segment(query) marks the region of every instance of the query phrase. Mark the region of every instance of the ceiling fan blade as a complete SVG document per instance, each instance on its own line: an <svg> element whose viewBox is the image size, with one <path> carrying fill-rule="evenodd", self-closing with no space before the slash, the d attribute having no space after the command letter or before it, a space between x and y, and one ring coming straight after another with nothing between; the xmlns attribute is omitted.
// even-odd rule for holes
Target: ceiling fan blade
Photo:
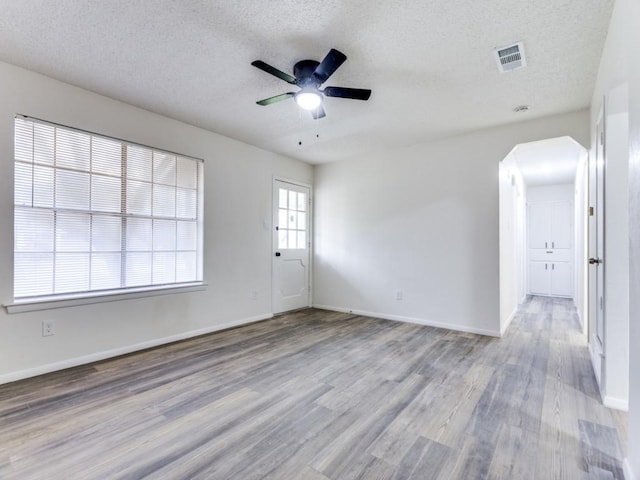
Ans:
<svg viewBox="0 0 640 480"><path fill-rule="evenodd" d="M283 80L288 83L292 84L296 84L296 79L292 76L273 67L260 60L256 60L250 64L262 70Z"/></svg>
<svg viewBox="0 0 640 480"><path fill-rule="evenodd" d="M265 106L285 100L296 95L295 94L294 92L288 92L283 94L267 98L256 102L259 105Z"/></svg>
<svg viewBox="0 0 640 480"><path fill-rule="evenodd" d="M360 89L340 87L336 87L328 86L321 92L325 95L329 97L335 97L353 99L364 100L368 100L371 94L371 90L367 89Z"/></svg>
<svg viewBox="0 0 640 480"><path fill-rule="evenodd" d="M322 61L316 68L313 74L316 79L322 84L346 61L347 57L341 52L335 49L331 49L324 59Z"/></svg>
<svg viewBox="0 0 640 480"><path fill-rule="evenodd" d="M318 119L322 118L326 116L326 113L322 105L321 105L316 108L316 109L311 111L312 116L314 119Z"/></svg>

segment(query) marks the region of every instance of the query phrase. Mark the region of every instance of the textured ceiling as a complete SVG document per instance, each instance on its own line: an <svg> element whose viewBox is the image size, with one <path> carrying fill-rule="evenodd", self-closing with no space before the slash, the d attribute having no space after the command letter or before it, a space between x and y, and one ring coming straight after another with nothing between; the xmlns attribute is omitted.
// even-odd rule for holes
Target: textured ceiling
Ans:
<svg viewBox="0 0 640 480"><path fill-rule="evenodd" d="M110 97L310 163L323 163L357 155L428 141L475 129L585 108L589 105L613 0L571 0L534 2L530 0L428 0L417 1L304 0L239 0L235 2L203 0L0 0L0 59ZM374 90L369 102L326 98L327 117L317 121L300 112L292 99L262 108L255 101L291 90L288 84L249 65L257 58L291 74L294 62L304 59L321 60L331 47L344 52L349 58L326 84ZM492 49L524 40L528 67L505 75L498 72ZM527 114L515 114L513 108L524 103L532 107Z"/></svg>
<svg viewBox="0 0 640 480"><path fill-rule="evenodd" d="M587 151L570 137L559 137L551 139L517 145L509 155L514 158L526 185L530 187L555 184L565 184L574 182L579 159Z"/></svg>

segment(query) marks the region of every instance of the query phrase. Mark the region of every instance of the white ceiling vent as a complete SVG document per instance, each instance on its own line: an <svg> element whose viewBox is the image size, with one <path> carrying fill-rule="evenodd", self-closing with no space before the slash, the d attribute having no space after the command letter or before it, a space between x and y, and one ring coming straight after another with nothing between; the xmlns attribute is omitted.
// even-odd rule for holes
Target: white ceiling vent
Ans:
<svg viewBox="0 0 640 480"><path fill-rule="evenodd" d="M519 69L526 66L526 62L523 42L518 42L518 43L496 49L494 52L499 70L503 73Z"/></svg>

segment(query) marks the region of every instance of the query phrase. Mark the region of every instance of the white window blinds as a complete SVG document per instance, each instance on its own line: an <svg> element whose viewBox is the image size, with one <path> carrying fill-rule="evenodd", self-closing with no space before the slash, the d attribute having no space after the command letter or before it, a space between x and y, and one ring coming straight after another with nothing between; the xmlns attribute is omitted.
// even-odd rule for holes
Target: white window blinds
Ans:
<svg viewBox="0 0 640 480"><path fill-rule="evenodd" d="M15 121L14 297L22 298L159 286L171 286L202 281L202 161L20 116Z"/></svg>

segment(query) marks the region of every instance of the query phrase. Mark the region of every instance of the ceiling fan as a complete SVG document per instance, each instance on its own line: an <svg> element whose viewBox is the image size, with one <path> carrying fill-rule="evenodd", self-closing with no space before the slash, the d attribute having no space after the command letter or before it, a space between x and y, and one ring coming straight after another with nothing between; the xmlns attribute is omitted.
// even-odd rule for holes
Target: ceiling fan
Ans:
<svg viewBox="0 0 640 480"><path fill-rule="evenodd" d="M310 111L314 119L324 118L326 114L323 105L323 97L333 97L362 100L368 100L371 94L371 90L329 86L321 90L320 87L347 59L346 55L335 49L331 49L321 62L310 60L303 60L296 63L293 68L294 75L292 76L273 67L260 60L253 61L252 65L291 84L300 87L299 92L289 92L264 99L255 103L265 106L293 97L298 105L302 108Z"/></svg>

